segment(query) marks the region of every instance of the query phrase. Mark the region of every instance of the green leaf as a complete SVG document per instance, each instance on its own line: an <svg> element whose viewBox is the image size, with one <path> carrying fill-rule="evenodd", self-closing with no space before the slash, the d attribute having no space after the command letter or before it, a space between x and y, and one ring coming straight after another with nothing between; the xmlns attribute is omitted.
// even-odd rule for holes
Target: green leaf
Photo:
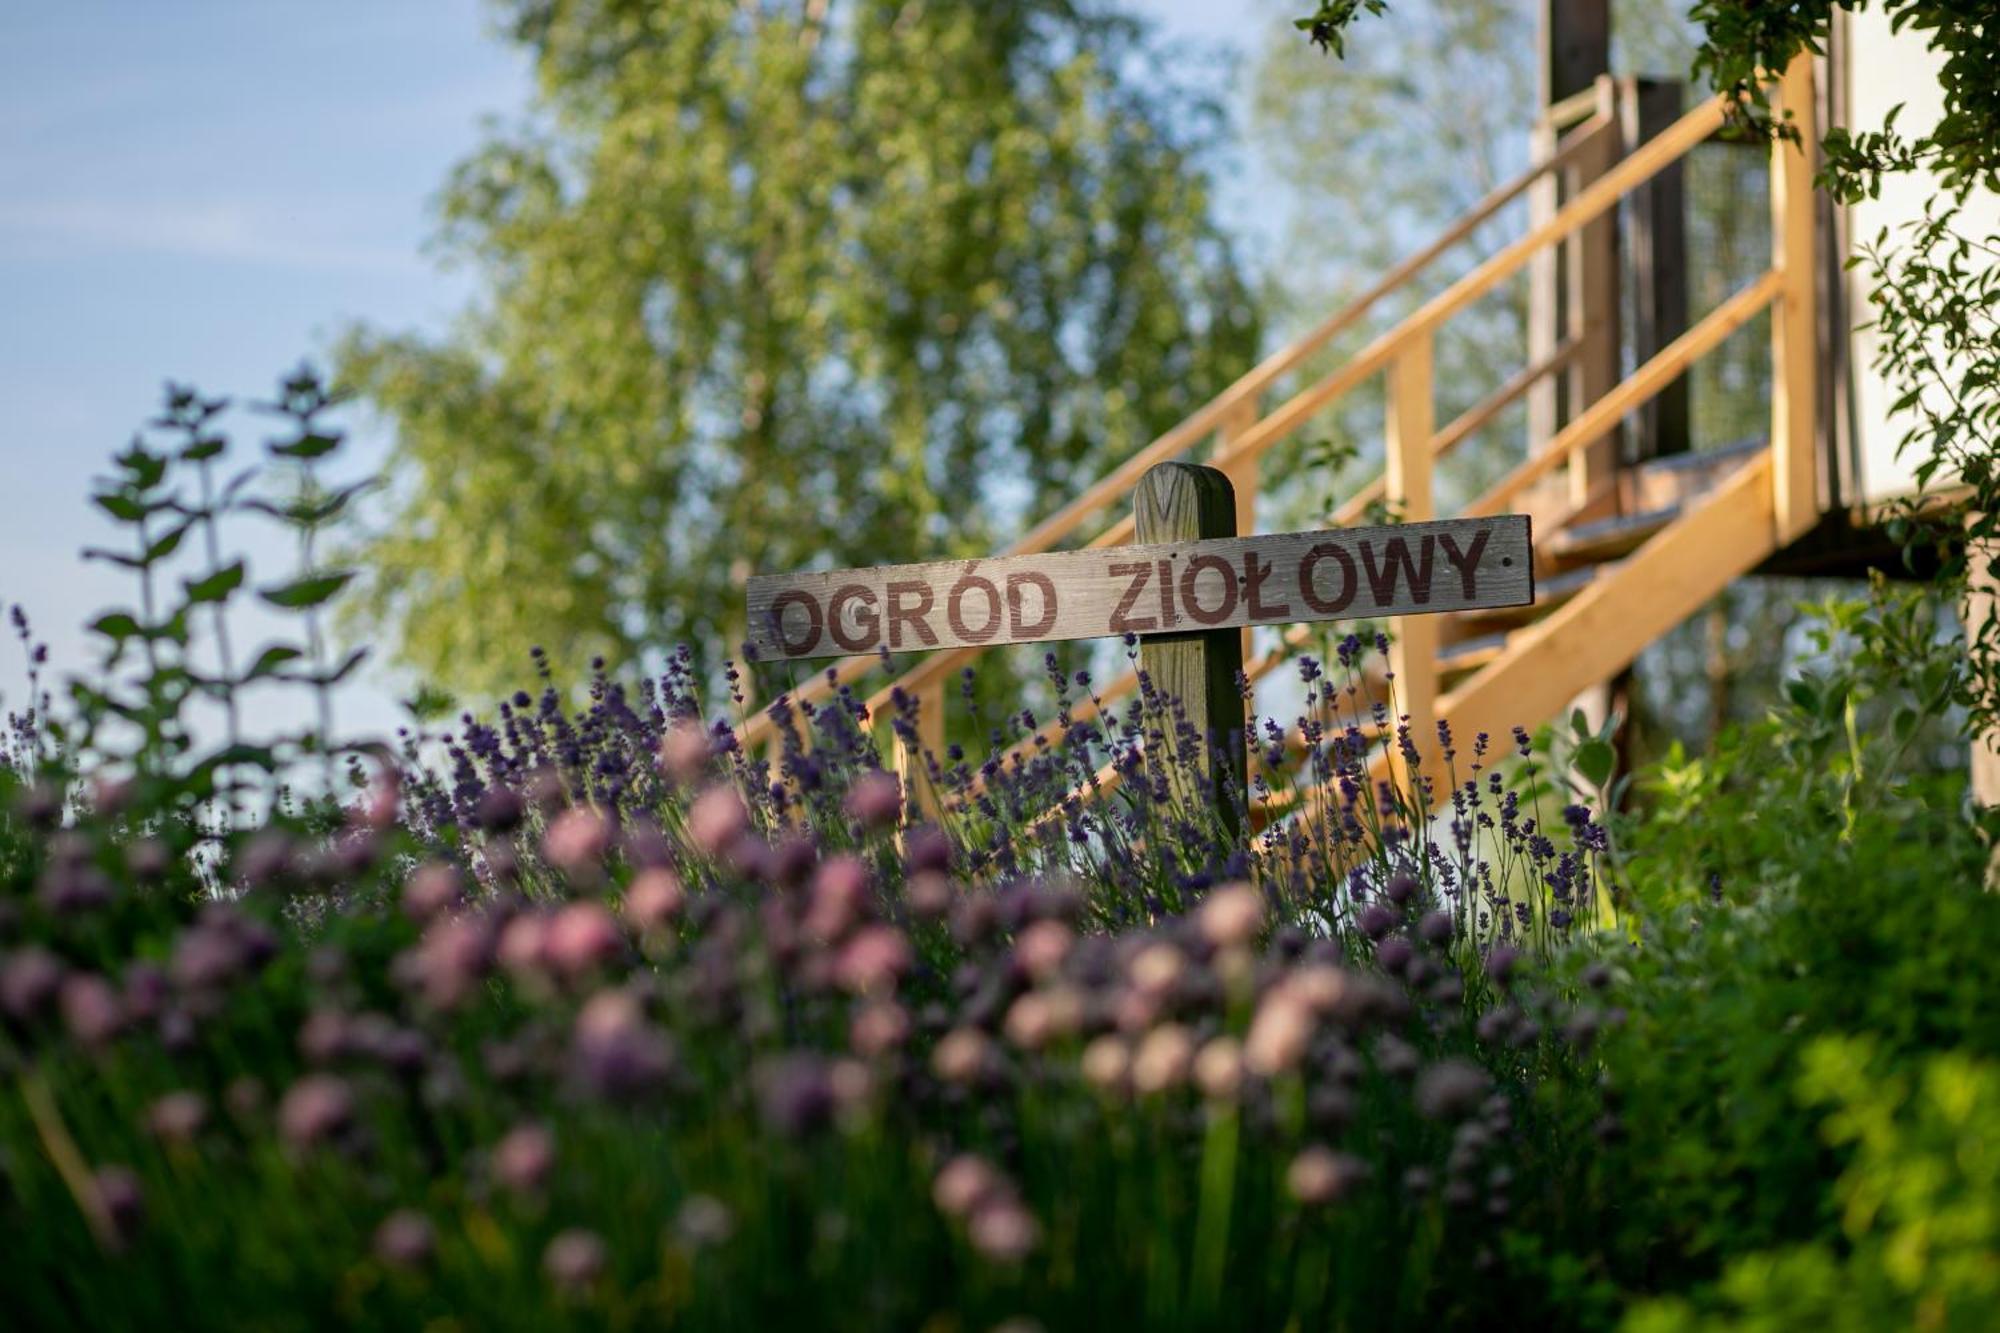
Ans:
<svg viewBox="0 0 2000 1333"><path fill-rule="evenodd" d="M141 563L150 565L172 554L177 548L187 531L188 523L183 523L169 531L148 546Z"/></svg>
<svg viewBox="0 0 2000 1333"><path fill-rule="evenodd" d="M140 624L134 616L123 612L114 612L99 617L90 624L89 628L116 641L121 641L138 635L142 632Z"/></svg>
<svg viewBox="0 0 2000 1333"><path fill-rule="evenodd" d="M270 605L285 609L305 609L321 605L332 599L354 576L354 571L342 571L330 574L316 575L263 589L258 594Z"/></svg>
<svg viewBox="0 0 2000 1333"><path fill-rule="evenodd" d="M223 601L243 583L245 575L245 563L239 560L198 581L185 582L186 593L189 604L196 605Z"/></svg>
<svg viewBox="0 0 2000 1333"><path fill-rule="evenodd" d="M182 451L180 456L184 461L195 462L207 461L220 455L226 447L226 438L217 436L199 438Z"/></svg>
<svg viewBox="0 0 2000 1333"><path fill-rule="evenodd" d="M294 441L269 445L269 452L275 456L303 460L317 459L335 450L341 442L341 436L306 433Z"/></svg>
<svg viewBox="0 0 2000 1333"><path fill-rule="evenodd" d="M431 684L421 684L414 695L402 701L404 706L418 722L428 723L450 714L457 707L457 700L452 694Z"/></svg>
<svg viewBox="0 0 2000 1333"><path fill-rule="evenodd" d="M92 501L117 521L128 523L135 522L145 517L149 511L148 507L124 494L107 492L94 495Z"/></svg>
<svg viewBox="0 0 2000 1333"><path fill-rule="evenodd" d="M305 682L321 687L331 687L339 684L367 657L369 650L365 647L352 650L337 667L328 672L305 674L297 677Z"/></svg>
<svg viewBox="0 0 2000 1333"><path fill-rule="evenodd" d="M323 493L317 500L301 498L280 505L261 500L252 500L245 503L244 508L265 514L291 524L305 526L323 523L339 514L353 497L373 483L366 480L336 491Z"/></svg>
<svg viewBox="0 0 2000 1333"><path fill-rule="evenodd" d="M128 449L114 457L114 461L132 477L135 488L142 491L147 490L158 484L164 477L167 465L165 457L147 450L135 439Z"/></svg>
<svg viewBox="0 0 2000 1333"><path fill-rule="evenodd" d="M273 645L264 649L240 680L245 684L261 679L276 676L287 663L298 659L303 655L299 649L286 645Z"/></svg>
<svg viewBox="0 0 2000 1333"><path fill-rule="evenodd" d="M1578 747L1573 760L1576 769L1592 787L1602 789L1609 780L1615 765L1616 756L1613 746L1605 740L1593 738Z"/></svg>

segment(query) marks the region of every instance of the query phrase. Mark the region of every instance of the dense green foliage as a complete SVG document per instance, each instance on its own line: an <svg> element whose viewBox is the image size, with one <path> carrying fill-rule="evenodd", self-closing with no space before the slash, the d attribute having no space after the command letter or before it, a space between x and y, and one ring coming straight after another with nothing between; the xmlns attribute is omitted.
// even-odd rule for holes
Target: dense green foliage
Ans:
<svg viewBox="0 0 2000 1333"><path fill-rule="evenodd" d="M1823 667L1792 682L1789 699L1766 723L1731 736L1708 758L1666 764L1644 780L1645 798L1626 835L1627 869L1646 927L1620 961L1631 1021L1599 1046L1628 1134L1595 1168L1606 1273L1630 1291L1695 1289L1705 1304L1723 1267L1721 1293L1739 1293L1758 1263L1784 1247L1875 1243L1886 1227L1927 1223L1854 1209L1855 1172L1882 1172L1885 1143L1870 1142L1859 1159L1838 1118L1816 1133L1828 1101L1886 1104L1889 1116L1911 1089L1953 1069L1985 1069L1961 1096L1974 1096L2000 1065L2000 900L1981 886L1996 819L1966 817L1962 779L1909 778L1906 750L1951 703L1963 650L1934 636L1922 597L1884 594L1875 607L1833 607L1821 623ZM1931 1290L1909 1290L1845 1327L1917 1326ZM1990 1100L1956 1110L1962 1147L1975 1144L1976 1120L2000 1113ZM1838 1273L1820 1293L1791 1292L1801 1302L1836 1298ZM1971 1309L1952 1308L1950 1327L1977 1327Z"/></svg>
<svg viewBox="0 0 2000 1333"><path fill-rule="evenodd" d="M442 341L363 330L345 343L338 372L394 424L391 506L366 550L371 618L392 630L400 657L446 688L505 689L523 642L548 642L567 673L598 652L632 663L679 640L728 656L742 637L739 586L744 572L984 553L1192 408L1255 358L1258 324L1229 241L1212 220L1206 162L1216 118L1155 61L1140 26L1097 5L1038 0L952 5L517 0L502 7L507 34L532 56L541 92L531 113L459 166L441 197L444 249L477 271L483 294L457 334Z"/></svg>

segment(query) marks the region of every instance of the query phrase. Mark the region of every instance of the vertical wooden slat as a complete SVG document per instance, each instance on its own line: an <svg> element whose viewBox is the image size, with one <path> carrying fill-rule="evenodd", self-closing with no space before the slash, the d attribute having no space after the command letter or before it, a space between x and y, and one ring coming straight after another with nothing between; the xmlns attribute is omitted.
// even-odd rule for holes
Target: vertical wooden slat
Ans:
<svg viewBox="0 0 2000 1333"><path fill-rule="evenodd" d="M897 735L895 741L895 765L904 790L906 805L933 819L939 812L938 794L930 780L925 755L934 755L942 768L945 761L945 684L941 681L921 689L917 695L916 744L913 748Z"/></svg>
<svg viewBox="0 0 2000 1333"><path fill-rule="evenodd" d="M1566 375L1569 384L1565 420L1583 413L1622 378L1618 214L1613 208L1582 228L1567 249L1566 336L1576 338L1580 348ZM1571 505L1580 509L1615 486L1621 433L1615 429L1573 459L1569 472ZM1571 198L1610 170L1624 151L1621 134L1600 135L1579 159L1569 177ZM1616 120L1620 109L1614 81L1606 74L1596 79L1597 113Z"/></svg>
<svg viewBox="0 0 2000 1333"><path fill-rule="evenodd" d="M1817 131L1813 92L1813 56L1803 52L1785 69L1775 106L1799 135L1797 141L1775 140L1771 152L1770 187L1774 267L1781 275L1781 287L1772 312L1772 385L1773 511L1779 544L1795 540L1813 526L1819 516L1815 417L1818 395L1815 374L1817 339L1815 248L1815 205L1812 180Z"/></svg>
<svg viewBox="0 0 2000 1333"><path fill-rule="evenodd" d="M1431 441L1434 434L1433 337L1428 331L1411 339L1392 364L1389 372L1386 450L1386 491L1388 503L1408 522L1434 518ZM1398 710L1409 718L1410 733L1429 770L1436 750L1435 737L1439 619L1433 615L1399 617L1394 626L1390 655Z"/></svg>
<svg viewBox="0 0 2000 1333"><path fill-rule="evenodd" d="M1256 510L1261 454L1238 461L1232 466L1222 468L1234 489L1237 535L1248 536L1257 533ZM1260 409L1254 397L1238 405L1225 416L1218 432L1217 457L1226 456L1234 443L1258 423ZM1243 660L1248 661L1254 657L1253 630L1247 627L1241 631Z"/></svg>
<svg viewBox="0 0 2000 1333"><path fill-rule="evenodd" d="M1590 86L1595 77L1608 71L1611 28L1611 0L1541 0L1539 16L1538 90L1542 106L1551 106Z"/></svg>
<svg viewBox="0 0 2000 1333"><path fill-rule="evenodd" d="M1642 365L1688 328L1685 171L1683 161L1674 161L1632 192L1628 241L1633 278L1634 361ZM1637 435L1629 456L1643 460L1684 453L1691 447L1688 381L1684 376L1666 386L1634 415ZM1621 122L1628 154L1681 118L1685 87L1680 81L1639 78L1627 81L1621 89Z"/></svg>
<svg viewBox="0 0 2000 1333"><path fill-rule="evenodd" d="M1539 248L1527 264L1529 288L1528 365L1538 365L1548 361L1563 343L1560 259L1562 244ZM1562 374L1550 374L1540 379L1528 389L1528 452L1531 456L1556 433L1562 422L1561 386ZM1530 232L1537 231L1558 213L1561 203L1561 171L1549 171L1538 177L1528 193ZM1548 162L1557 152L1559 133L1547 120L1540 121L1530 130L1530 159L1536 163Z"/></svg>

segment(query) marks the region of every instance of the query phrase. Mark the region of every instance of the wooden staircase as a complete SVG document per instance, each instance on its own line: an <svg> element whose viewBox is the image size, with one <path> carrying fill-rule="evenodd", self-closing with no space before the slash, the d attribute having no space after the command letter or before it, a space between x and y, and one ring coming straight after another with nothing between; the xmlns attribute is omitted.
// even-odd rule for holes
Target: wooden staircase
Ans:
<svg viewBox="0 0 2000 1333"><path fill-rule="evenodd" d="M1460 738L1536 725L1561 713L1580 693L1613 677L1654 640L1814 526L1821 517L1815 438L1814 215L1809 157L1796 143L1778 142L1771 151L1772 266L1573 414L1464 511L1467 516L1526 511L1534 517L1538 593L1531 607L1409 618L1393 625L1390 659L1398 707L1423 745L1443 719ZM1607 220L1617 201L1717 133L1730 107L1712 99L1620 158L1606 151L1620 139L1616 99L1601 86L1596 95L1555 109L1538 140L1553 145L1545 159L1490 195L1436 241L1392 269L1356 301L1256 367L1175 428L1136 453L1002 554L1031 554L1070 545L1113 546L1132 541L1129 493L1155 463L1200 455L1230 476L1238 498L1240 532L1253 530L1261 459L1320 412L1377 374L1387 379L1383 472L1328 517L1328 527L1353 524L1380 501L1411 521L1437 517L1431 492L1434 464L1539 385L1570 372L1588 348L1573 336L1524 367L1475 406L1441 427L1433 420L1432 346L1439 326L1529 264L1557 261ZM1765 308L1772 312L1772 409L1768 436L1735 446L1619 468L1608 447L1619 424ZM1319 351L1523 194L1538 205L1529 229L1332 370L1297 388L1267 412L1263 401ZM920 751L942 752L947 691L979 649L938 651L869 697L870 716L885 717L897 692L919 700L916 745L897 744L900 762L921 799ZM1777 82L1773 100L1814 144L1811 58L1800 57ZM1270 675L1315 637L1313 627L1295 626L1275 650L1245 663L1252 682ZM797 693L820 698L881 668L876 658L850 658ZM770 715L756 714L740 730L746 749L776 744ZM1095 689L1106 707L1136 691L1130 672ZM1121 774L1107 766L1087 788L1096 795L1116 789ZM1570 199L1556 208L1551 182L1568 179ZM1086 721L1097 709L1087 700L1071 716Z"/></svg>

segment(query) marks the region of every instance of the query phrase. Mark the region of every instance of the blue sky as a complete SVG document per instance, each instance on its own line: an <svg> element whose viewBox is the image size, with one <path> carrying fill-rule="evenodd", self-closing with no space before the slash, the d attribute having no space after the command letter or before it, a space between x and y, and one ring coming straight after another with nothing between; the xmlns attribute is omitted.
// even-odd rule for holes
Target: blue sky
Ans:
<svg viewBox="0 0 2000 1333"><path fill-rule="evenodd" d="M466 275L440 271L422 252L431 228L428 204L450 165L476 142L483 117L510 115L526 102L529 75L516 53L491 36L480 0L352 0L338 5L269 0L191 0L173 4L71 0L0 9L0 404L0 601L25 604L61 667L87 662L86 617L131 593L110 568L78 560L78 549L113 538L85 503L89 479L156 406L163 378L191 380L208 392L257 397L302 355L317 353L351 319L391 328L441 328L472 291ZM1175 40L1255 46L1275 12L1268 0L1136 0ZM343 700L343 727L383 730L396 724L395 681L376 671ZM268 578L283 574L284 550L253 545L253 568ZM0 697L19 702L18 668L0 648ZM357 462L379 459L385 440L364 430Z"/></svg>

